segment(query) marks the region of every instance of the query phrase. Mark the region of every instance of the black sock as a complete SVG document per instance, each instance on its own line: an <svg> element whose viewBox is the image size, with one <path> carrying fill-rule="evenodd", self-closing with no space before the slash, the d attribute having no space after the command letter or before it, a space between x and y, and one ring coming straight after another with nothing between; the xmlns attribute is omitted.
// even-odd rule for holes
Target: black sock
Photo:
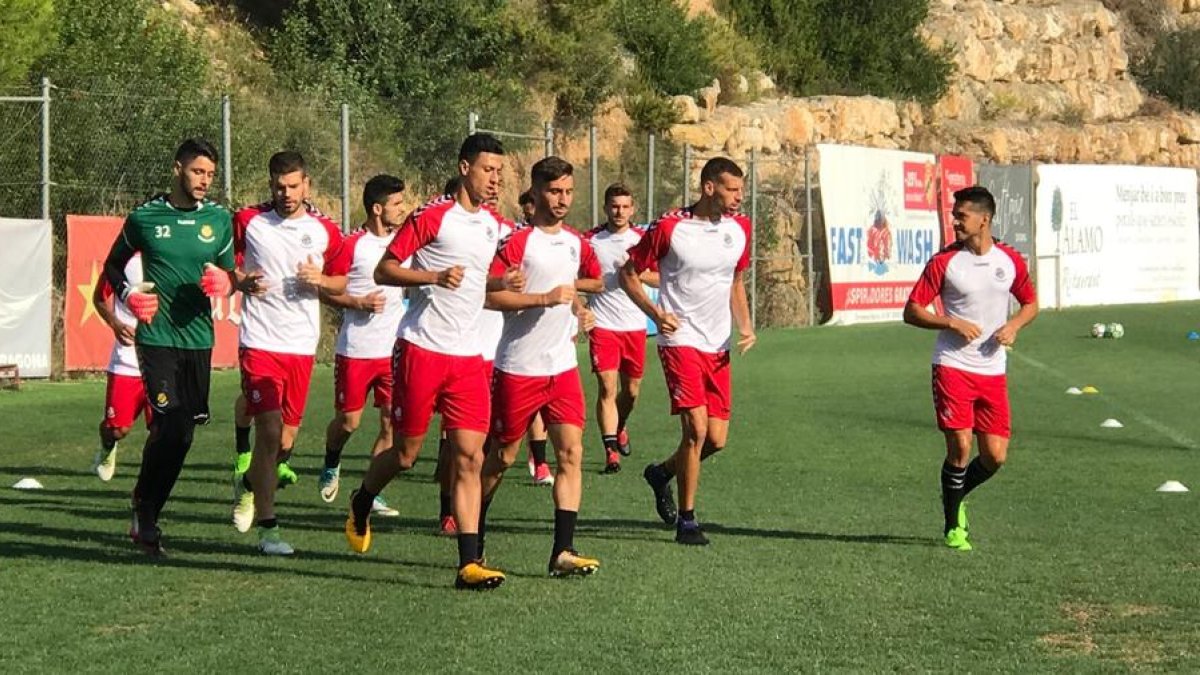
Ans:
<svg viewBox="0 0 1200 675"><path fill-rule="evenodd" d="M111 452L115 446L117 442L117 440L111 437L101 436L101 440L102 448L107 452Z"/></svg>
<svg viewBox="0 0 1200 675"><path fill-rule="evenodd" d="M487 514L492 501L492 498L485 498L482 502L479 515L477 541L477 558L483 558L485 547L486 524Z"/></svg>
<svg viewBox="0 0 1200 675"><path fill-rule="evenodd" d="M459 558L459 569L471 562L482 558L479 534L471 533L460 533L457 535L457 539Z"/></svg>
<svg viewBox="0 0 1200 675"><path fill-rule="evenodd" d="M941 471L941 483L944 512L944 533L958 526L958 510L964 495L963 485L968 469L954 466L948 462L944 462Z"/></svg>
<svg viewBox="0 0 1200 675"><path fill-rule="evenodd" d="M273 528L277 526L277 519L273 517L271 518L258 520L257 524L259 528L268 529Z"/></svg>
<svg viewBox="0 0 1200 675"><path fill-rule="evenodd" d="M351 506L355 520L361 523L366 523L370 513L372 504L377 494L369 491L364 486L360 486L351 499Z"/></svg>
<svg viewBox="0 0 1200 675"><path fill-rule="evenodd" d="M613 452L618 452L619 450L618 436L615 434L611 435L602 435L602 442L606 451Z"/></svg>
<svg viewBox="0 0 1200 675"><path fill-rule="evenodd" d="M248 476L248 472L242 474L241 479L242 485L244 489L248 492L253 492L253 487L250 481Z"/></svg>
<svg viewBox="0 0 1200 675"><path fill-rule="evenodd" d="M452 501L452 495L447 493L440 493L439 498L440 504L439 519L443 519L453 514L452 508L453 506Z"/></svg>
<svg viewBox="0 0 1200 675"><path fill-rule="evenodd" d="M656 471L660 477L664 477L667 482L674 478L675 473L668 469L665 462L655 465Z"/></svg>
<svg viewBox="0 0 1200 675"><path fill-rule="evenodd" d="M695 524L695 513L693 508L689 510L680 510L678 517L680 524L688 523Z"/></svg>
<svg viewBox="0 0 1200 675"><path fill-rule="evenodd" d="M971 461L966 470L966 474L963 489L963 496L964 498L977 487L992 477L995 472L987 469L981 462L981 457L977 457Z"/></svg>
<svg viewBox="0 0 1200 675"><path fill-rule="evenodd" d="M235 446L237 454L243 454L251 452L250 438L251 426L242 427L235 425Z"/></svg>
<svg viewBox="0 0 1200 675"><path fill-rule="evenodd" d="M529 443L530 452L534 459L536 464L546 464L546 456L547 440L531 440Z"/></svg>
<svg viewBox="0 0 1200 675"><path fill-rule="evenodd" d="M556 509L554 513L554 543L551 558L552 562L564 550L573 549L573 537L578 514L576 511L571 511Z"/></svg>
<svg viewBox="0 0 1200 675"><path fill-rule="evenodd" d="M292 456L293 451L293 447L286 448L282 449L277 456L277 464L283 464L289 462Z"/></svg>
<svg viewBox="0 0 1200 675"><path fill-rule="evenodd" d="M619 414L618 419L617 428L617 432L618 436L626 427L627 418L624 416Z"/></svg>
<svg viewBox="0 0 1200 675"><path fill-rule="evenodd" d="M324 467L327 469L332 469L337 468L340 464L340 457L342 453L342 448L332 449L327 443L325 450Z"/></svg>

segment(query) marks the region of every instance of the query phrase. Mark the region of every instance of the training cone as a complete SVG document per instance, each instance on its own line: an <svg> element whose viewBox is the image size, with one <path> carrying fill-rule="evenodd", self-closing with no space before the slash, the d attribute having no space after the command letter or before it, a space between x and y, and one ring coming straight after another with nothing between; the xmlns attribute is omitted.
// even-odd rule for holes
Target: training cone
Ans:
<svg viewBox="0 0 1200 675"><path fill-rule="evenodd" d="M36 479L27 477L20 480L12 486L14 489L27 490L43 489L45 487Z"/></svg>
<svg viewBox="0 0 1200 675"><path fill-rule="evenodd" d="M1178 481L1170 480L1165 482L1156 489L1157 492L1164 493L1184 493L1189 492L1188 488Z"/></svg>
<svg viewBox="0 0 1200 675"><path fill-rule="evenodd" d="M1123 424L1117 420L1113 418L1108 418L1099 425L1104 428L1123 428Z"/></svg>
<svg viewBox="0 0 1200 675"><path fill-rule="evenodd" d="M1083 394L1100 394L1099 390L1096 387L1089 385L1083 387L1080 391Z"/></svg>
<svg viewBox="0 0 1200 675"><path fill-rule="evenodd" d="M1187 339L1193 341L1200 340L1200 332L1192 331L1187 334Z"/></svg>
<svg viewBox="0 0 1200 675"><path fill-rule="evenodd" d="M1070 387L1064 392L1068 395L1082 395L1082 390L1077 387Z"/></svg>

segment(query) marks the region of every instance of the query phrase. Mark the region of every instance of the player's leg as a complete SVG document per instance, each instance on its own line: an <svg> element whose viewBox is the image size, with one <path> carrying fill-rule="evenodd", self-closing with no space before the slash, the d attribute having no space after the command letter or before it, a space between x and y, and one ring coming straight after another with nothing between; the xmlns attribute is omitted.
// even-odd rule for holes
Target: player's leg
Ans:
<svg viewBox="0 0 1200 675"><path fill-rule="evenodd" d="M128 434L134 421L145 405L145 392L140 377L124 376L108 373L104 408L105 412L104 417L99 426L100 447L95 454L92 465L92 469L102 481L110 481L115 473L118 442Z"/></svg>
<svg viewBox="0 0 1200 675"><path fill-rule="evenodd" d="M293 424L285 421L281 438L281 447L276 459L277 488L282 489L297 483L299 478L298 474L290 467L290 463L300 428L299 420ZM288 403L289 397L285 394L284 417L286 421L289 416ZM303 413L303 405L299 411Z"/></svg>
<svg viewBox="0 0 1200 675"><path fill-rule="evenodd" d="M553 576L576 575L589 575L598 569L600 561L578 554L574 544L574 534L582 497L583 430L585 422L585 402L578 369L573 369L554 377L551 391L543 411L556 455L556 481L553 489L554 505L554 539L547 570Z"/></svg>
<svg viewBox="0 0 1200 675"><path fill-rule="evenodd" d="M479 521L480 552L485 550L488 511L506 471L513 465L518 457L522 438L547 399L549 378L520 376L496 371L493 386L491 432L481 472L482 503Z"/></svg>
<svg viewBox="0 0 1200 675"><path fill-rule="evenodd" d="M269 501L273 505L273 493L277 486L276 460L283 444L283 405L285 373L277 354L253 349L242 349L239 353L242 389L246 402L245 412L252 417L255 435L250 462L246 472L235 475L232 520L238 532L248 532L254 523L256 514L261 518L263 514L257 510L261 502ZM269 491L264 487L268 475L272 479Z"/></svg>
<svg viewBox="0 0 1200 675"><path fill-rule="evenodd" d="M974 431L978 446L978 454L963 470L961 491L964 500L958 511L958 525L965 531L968 527L964 498L989 479L1006 463L1011 429L1010 411L1007 393L1006 379L1004 375L988 376L971 374L979 397L974 401L975 418ZM969 450L969 439L963 443ZM969 451L961 457L964 463Z"/></svg>
<svg viewBox="0 0 1200 675"><path fill-rule="evenodd" d="M345 444L360 425L362 409L352 411L337 410L327 426L323 469L318 481L318 490L323 501L330 504L336 499L340 484L340 460Z"/></svg>
<svg viewBox="0 0 1200 675"><path fill-rule="evenodd" d="M671 414L681 416L681 441L675 453L661 464L649 464L642 474L654 493L656 510L663 523L676 524L679 515L669 482L680 472L680 460L690 456L692 446L696 447L696 463L698 468L700 448L706 439L707 405L708 397L704 361L699 351L688 347L659 347L659 354L671 402Z"/></svg>
<svg viewBox="0 0 1200 675"><path fill-rule="evenodd" d="M620 446L618 438L618 393L619 375L616 369L596 372L597 384L597 397L595 408L597 421L605 454L605 474L616 473L620 471Z"/></svg>
<svg viewBox="0 0 1200 675"><path fill-rule="evenodd" d="M620 363L621 387L617 400L617 410L618 420L617 425L618 447L620 453L625 456L631 455L631 447L626 426L640 392L641 381L644 375L646 335L646 331L629 331L621 334L622 344Z"/></svg>
<svg viewBox="0 0 1200 675"><path fill-rule="evenodd" d="M439 486L439 532L444 535L456 535L458 531L457 521L454 515L454 487L457 479L456 470L457 465L456 454L451 444L447 433L443 431L439 440L438 459L435 469L435 479Z"/></svg>
<svg viewBox="0 0 1200 675"><path fill-rule="evenodd" d="M708 543L695 517L695 504L699 481L702 448L705 444L707 437L708 412L705 405L686 409L680 412L681 440L679 447L666 468L677 476L677 487L679 499L678 518L676 525L676 541L683 544L696 545L704 545Z"/></svg>
<svg viewBox="0 0 1200 675"><path fill-rule="evenodd" d="M965 478L972 445L972 429L975 424L974 404L977 394L968 373L949 367L934 365L932 372L933 401L938 425L944 436L946 451L940 474L942 492L945 542L948 547L960 550L970 550L963 506Z"/></svg>
<svg viewBox="0 0 1200 675"><path fill-rule="evenodd" d="M246 412L247 402L244 394L240 393L234 402L235 448L235 457L234 470L235 478L247 471L251 460L252 445L251 436L253 417Z"/></svg>
<svg viewBox="0 0 1200 675"><path fill-rule="evenodd" d="M553 485L553 473L550 468L547 461L548 434L545 423L540 414L536 414L528 426L528 449L530 471L534 485Z"/></svg>

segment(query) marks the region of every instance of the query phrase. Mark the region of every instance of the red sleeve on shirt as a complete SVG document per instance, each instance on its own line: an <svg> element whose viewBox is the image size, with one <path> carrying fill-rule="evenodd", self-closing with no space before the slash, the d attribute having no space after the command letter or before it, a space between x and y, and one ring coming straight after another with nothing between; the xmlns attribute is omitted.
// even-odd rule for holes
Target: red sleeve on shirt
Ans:
<svg viewBox="0 0 1200 675"><path fill-rule="evenodd" d="M101 299L106 300L114 295L113 289L106 275L101 275L99 280L100 288L99 290Z"/></svg>
<svg viewBox="0 0 1200 675"><path fill-rule="evenodd" d="M997 242L996 244L1012 261L1015 271L1013 283L1009 291L1022 306L1036 302L1036 291L1029 274L1027 265L1023 257L1018 251L1003 243Z"/></svg>
<svg viewBox="0 0 1200 675"><path fill-rule="evenodd" d="M495 278L502 277L509 268L515 266L519 267L523 261L526 245L533 228L529 227L518 227L509 237L502 241L496 255L493 260L489 272L489 277Z"/></svg>
<svg viewBox="0 0 1200 675"><path fill-rule="evenodd" d="M437 237L443 217L453 206L455 202L448 197L442 196L429 202L412 212L397 231L387 250L393 257L400 261L406 260L418 250L432 241Z"/></svg>
<svg viewBox="0 0 1200 675"><path fill-rule="evenodd" d="M580 242L580 263L578 273L578 278L591 279L598 279L602 278L602 270L594 249L591 244L587 239L581 237Z"/></svg>
<svg viewBox="0 0 1200 675"><path fill-rule="evenodd" d="M628 250L630 258L639 273L650 269L657 269L657 262L667 255L670 249L670 241L673 230L680 220L678 215L669 214L663 216L649 227L640 241Z"/></svg>
<svg viewBox="0 0 1200 675"><path fill-rule="evenodd" d="M273 208L270 202L244 207L236 212L233 219L233 241L235 257L235 265L239 268L243 267L247 232L251 221L259 215Z"/></svg>
<svg viewBox="0 0 1200 675"><path fill-rule="evenodd" d="M953 258L961 249L961 245L951 245L933 256L926 265L919 279L910 294L908 301L923 307L928 306L940 294L948 265Z"/></svg>
<svg viewBox="0 0 1200 675"><path fill-rule="evenodd" d="M349 236L345 237L332 258L326 264L327 269L324 273L331 276L339 276L348 274L353 263L354 253L357 245L364 235L365 230L359 230ZM330 270L341 270L339 271L328 271Z"/></svg>
<svg viewBox="0 0 1200 675"><path fill-rule="evenodd" d="M752 238L753 232L753 226L749 218L740 214L734 217L734 219L742 229L745 235L745 246L736 266L734 271L741 272L749 268L751 259L751 252L753 248Z"/></svg>
<svg viewBox="0 0 1200 675"><path fill-rule="evenodd" d="M320 215L316 217L325 229L327 236L327 244L323 254L324 267L322 273L327 276L343 276L348 274L352 255L349 257L342 255L342 250L345 246L345 238L336 222L326 216Z"/></svg>

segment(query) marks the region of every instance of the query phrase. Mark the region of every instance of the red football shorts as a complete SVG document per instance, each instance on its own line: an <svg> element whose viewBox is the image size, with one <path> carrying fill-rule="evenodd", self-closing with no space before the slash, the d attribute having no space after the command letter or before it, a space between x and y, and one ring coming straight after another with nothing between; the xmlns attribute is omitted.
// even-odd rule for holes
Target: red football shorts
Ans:
<svg viewBox="0 0 1200 675"><path fill-rule="evenodd" d="M393 355L393 368L392 417L394 432L402 437L415 437L425 435L434 412L442 414L442 430L463 430L487 433L491 411L490 390L482 356L455 356L427 350L404 340L397 340Z"/></svg>
<svg viewBox="0 0 1200 675"><path fill-rule="evenodd" d="M1009 438L1011 434L1011 422L1006 375L981 375L942 365L934 365L932 369L932 384L934 408L939 430L946 431L972 429L976 432Z"/></svg>
<svg viewBox="0 0 1200 675"><path fill-rule="evenodd" d="M540 411L546 425L567 424L583 428L586 418L583 390L578 369L574 368L552 376L526 376L510 374L499 370L495 372L494 390L495 412L492 428L493 435L502 444L508 444L520 439L525 433L536 414Z"/></svg>
<svg viewBox="0 0 1200 675"><path fill-rule="evenodd" d="M311 355L288 354L250 348L240 348L239 355L243 393L247 402L247 414L252 415L281 410L283 424L299 427L305 410L314 359Z"/></svg>
<svg viewBox="0 0 1200 675"><path fill-rule="evenodd" d="M714 353L704 352L692 347L680 346L659 346L658 351L671 401L671 414L678 414L685 410L705 406L709 417L725 420L730 418L732 397L731 388L730 356L728 351Z"/></svg>
<svg viewBox="0 0 1200 675"><path fill-rule="evenodd" d="M589 334L589 347L593 373L617 371L631 378L642 378L644 373L646 330L630 331L614 331L595 327Z"/></svg>
<svg viewBox="0 0 1200 675"><path fill-rule="evenodd" d="M335 396L335 409L344 413L350 413L362 410L365 406L368 391L372 391L374 408L389 408L393 386L392 375L392 358L378 358L372 359L348 357L338 354L335 358L334 380Z"/></svg>
<svg viewBox="0 0 1200 675"><path fill-rule="evenodd" d="M143 381L139 376L131 376L107 373L104 425L109 428L124 428L131 427L140 415L144 415L146 426L150 424L152 411L145 393Z"/></svg>

